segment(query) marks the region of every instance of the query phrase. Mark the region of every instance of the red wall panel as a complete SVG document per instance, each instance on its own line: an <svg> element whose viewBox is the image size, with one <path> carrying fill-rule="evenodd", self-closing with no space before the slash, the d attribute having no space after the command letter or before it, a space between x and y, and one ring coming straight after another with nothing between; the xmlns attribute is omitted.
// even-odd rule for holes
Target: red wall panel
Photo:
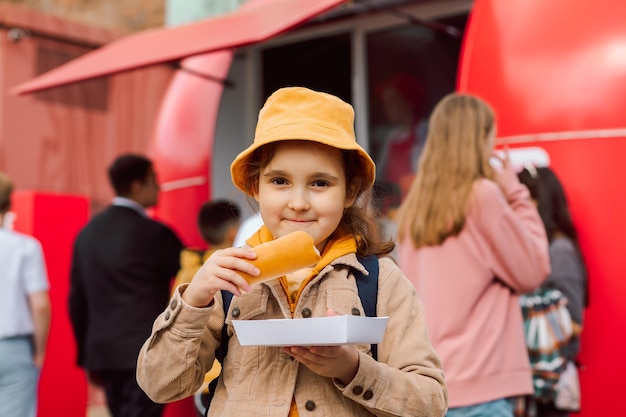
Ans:
<svg viewBox="0 0 626 417"><path fill-rule="evenodd" d="M622 300L626 297L626 262L621 241L626 232L626 195L623 191L622 170L626 153L626 125L623 113L626 101L626 2L618 0L562 0L540 1L516 0L476 0L465 37L458 82L459 91L473 93L485 99L493 106L498 118L499 145L542 147L548 152L551 166L562 181L568 195L573 217L580 234L581 246L589 271L590 305L586 312L580 359L584 366L581 371L582 397L582 416L614 415L619 410L626 364L621 358L626 350L626 339L615 336L615 332L626 327L626 308Z"/></svg>
<svg viewBox="0 0 626 417"><path fill-rule="evenodd" d="M87 198L81 196L30 191L16 191L13 197L13 210L17 215L14 225L16 230L33 236L40 240L43 248L50 284L50 294L52 306L52 320L45 361L40 380L38 412L38 417L57 417L61 415L68 417L86 416L87 392L85 373L75 365L76 351L68 314L67 303L69 292L69 272L73 242L78 232L87 221L89 213L89 203Z"/></svg>

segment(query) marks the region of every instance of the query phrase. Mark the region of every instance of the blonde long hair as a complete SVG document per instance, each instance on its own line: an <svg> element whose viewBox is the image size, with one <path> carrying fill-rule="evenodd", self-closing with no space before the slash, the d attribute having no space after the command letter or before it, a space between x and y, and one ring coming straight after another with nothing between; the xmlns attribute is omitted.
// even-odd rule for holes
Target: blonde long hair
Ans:
<svg viewBox="0 0 626 417"><path fill-rule="evenodd" d="M442 244L448 237L458 235L464 227L468 202L473 184L480 178L493 179L493 170L489 163L488 139L494 126L495 119L493 111L487 103L472 95L453 93L446 96L437 104L430 118L429 131L416 176L404 201L400 206L397 216L399 240L410 237L416 248Z"/></svg>

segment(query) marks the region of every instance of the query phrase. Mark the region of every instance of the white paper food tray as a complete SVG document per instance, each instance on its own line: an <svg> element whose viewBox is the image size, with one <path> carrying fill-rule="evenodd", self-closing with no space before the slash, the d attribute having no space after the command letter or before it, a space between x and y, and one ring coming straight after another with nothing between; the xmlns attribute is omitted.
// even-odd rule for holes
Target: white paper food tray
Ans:
<svg viewBox="0 0 626 417"><path fill-rule="evenodd" d="M326 346L348 344L376 344L382 341L388 317L367 317L347 315L316 318L294 319L248 320L233 320L236 334L242 346Z"/></svg>

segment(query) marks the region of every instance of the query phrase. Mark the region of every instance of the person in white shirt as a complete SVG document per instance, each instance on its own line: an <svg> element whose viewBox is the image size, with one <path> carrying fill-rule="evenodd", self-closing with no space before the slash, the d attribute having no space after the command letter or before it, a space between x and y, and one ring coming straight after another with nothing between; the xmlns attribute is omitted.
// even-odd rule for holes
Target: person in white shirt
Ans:
<svg viewBox="0 0 626 417"><path fill-rule="evenodd" d="M43 365L50 324L51 308L49 294L49 283L41 243L34 237L15 232L10 228L9 213L13 183L7 174L0 172L0 284L2 288L0 292L0 366L0 416L17 416L32 417L36 415L37 403L37 393L40 371Z"/></svg>
<svg viewBox="0 0 626 417"><path fill-rule="evenodd" d="M252 215L248 217L244 220L239 228L234 241L233 247L240 247L244 245L249 238L263 226L263 221L260 215L261 214L257 212Z"/></svg>

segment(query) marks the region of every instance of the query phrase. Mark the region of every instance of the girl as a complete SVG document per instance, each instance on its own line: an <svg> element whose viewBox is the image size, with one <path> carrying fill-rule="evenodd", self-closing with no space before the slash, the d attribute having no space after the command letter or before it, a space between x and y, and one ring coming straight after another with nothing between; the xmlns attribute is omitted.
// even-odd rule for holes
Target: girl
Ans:
<svg viewBox="0 0 626 417"><path fill-rule="evenodd" d="M427 314L427 326L435 348L441 356L449 391L449 416L463 415L497 417L513 416L512 402L507 398L532 393L531 372L522 329L522 320L517 293L531 290L540 285L549 272L546 234L536 209L530 199L527 188L520 184L507 159L500 160L501 170L495 173L489 162L493 152L496 125L492 109L481 100L470 95L450 94L440 101L431 115L428 136L416 177L398 213L398 251L399 265L418 290Z"/></svg>
<svg viewBox="0 0 626 417"><path fill-rule="evenodd" d="M143 347L138 358L138 382L155 402L169 402L192 395L199 387L222 341L222 329L225 324L228 330L228 351L208 416L304 416L313 411L319 416L441 416L445 414L447 392L440 362L428 339L423 310L413 287L390 258L383 256L393 250L393 243L381 239L370 199L376 167L367 153L357 144L353 128L354 114L351 106L334 96L297 87L279 89L268 100L259 114L254 143L234 160L231 169L233 184L257 201L264 225L247 242L251 247L298 230L304 230L313 237L322 259L316 266L251 287L238 272L256 275L260 272L248 261L256 256L248 247L217 250L205 263L189 284L178 288L168 308L155 321L152 334ZM334 314L362 314L363 307L357 291L353 270L365 271L357 256L380 255L377 314L389 317L384 339L378 346L378 361L372 357L369 344L318 347L242 347L232 328L232 319L249 320L318 317ZM225 318L220 290L226 290L236 295Z"/></svg>
<svg viewBox="0 0 626 417"><path fill-rule="evenodd" d="M561 353L568 362L575 363L580 349L580 335L582 331L584 309L587 305L587 274L584 260L580 250L577 230L572 220L564 188L555 173L549 167L536 167L529 165L517 175L521 182L529 188L531 196L536 203L550 242L549 251L552 271L540 289L556 288L564 294L568 301L566 306L573 323L573 336L567 344L561 348ZM552 398L539 397L536 391L535 416L540 417L565 417L569 415L569 411L560 409ZM548 394L552 397L552 391L550 381L537 381L543 379L541 372L534 375L536 385L544 388L540 392Z"/></svg>

